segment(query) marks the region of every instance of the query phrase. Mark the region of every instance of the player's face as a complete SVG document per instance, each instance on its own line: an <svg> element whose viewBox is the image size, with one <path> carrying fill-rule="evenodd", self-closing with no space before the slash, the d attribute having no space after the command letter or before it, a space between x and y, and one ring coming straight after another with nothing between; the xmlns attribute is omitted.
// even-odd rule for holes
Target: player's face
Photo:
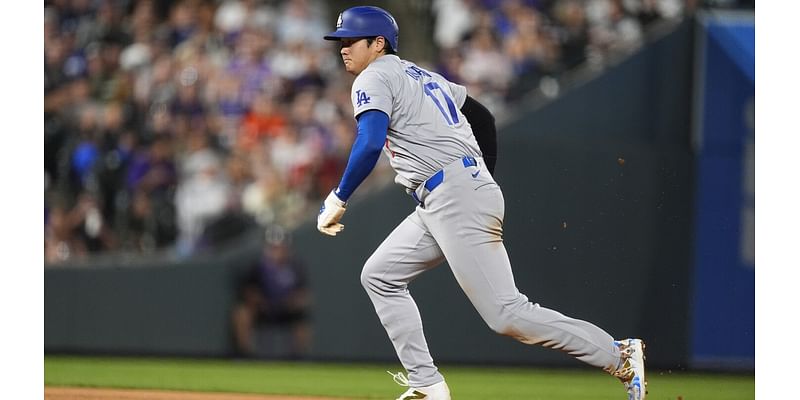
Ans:
<svg viewBox="0 0 800 400"><path fill-rule="evenodd" d="M378 50L378 40L374 41L370 46L366 38L344 38L340 40L341 48L340 53L344 62L346 71L354 75L358 75L373 61L381 54Z"/></svg>

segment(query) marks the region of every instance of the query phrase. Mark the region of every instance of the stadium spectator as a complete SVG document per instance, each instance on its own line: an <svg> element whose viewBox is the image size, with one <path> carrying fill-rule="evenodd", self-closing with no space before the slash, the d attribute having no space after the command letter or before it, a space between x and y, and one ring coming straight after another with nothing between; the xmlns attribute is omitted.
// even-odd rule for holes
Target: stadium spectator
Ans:
<svg viewBox="0 0 800 400"><path fill-rule="evenodd" d="M258 93L254 99L250 111L246 114L241 122L241 132L239 136L240 145L246 149L251 149L265 139L272 139L280 135L285 128L288 122L286 117L281 109L272 96L262 93Z"/></svg>
<svg viewBox="0 0 800 400"><path fill-rule="evenodd" d="M135 151L130 165L127 172L127 187L130 192L141 190L149 195L164 198L169 197L177 182L177 171L174 158L172 138L164 136L156 136L150 145L142 145Z"/></svg>
<svg viewBox="0 0 800 400"><path fill-rule="evenodd" d="M57 263L71 260L84 258L88 253L85 243L74 232L78 224L71 216L68 210L61 204L56 204L50 209L46 218L44 252L46 263Z"/></svg>
<svg viewBox="0 0 800 400"><path fill-rule="evenodd" d="M234 211L242 211L242 197L244 192L247 187L254 179L251 167L251 158L249 152L241 150L237 150L230 154L225 165L226 172L229 180L229 184L230 188L228 204L229 208Z"/></svg>
<svg viewBox="0 0 800 400"><path fill-rule="evenodd" d="M175 201L178 231L178 255L189 255L193 252L204 229L209 222L225 213L230 207L231 196L227 177L223 168L222 161L215 151L209 147L207 137L201 133L195 133L190 139L189 150L181 166L182 177L175 194Z"/></svg>
<svg viewBox="0 0 800 400"><path fill-rule="evenodd" d="M136 254L150 254L173 243L177 235L177 229L175 225L173 208L166 207L159 203L154 203L144 190L137 190L125 200L130 203L129 208L123 214L123 219L119 224L119 229L121 236L121 250L130 251Z"/></svg>
<svg viewBox="0 0 800 400"><path fill-rule="evenodd" d="M266 232L262 258L249 270L238 289L239 299L232 312L232 325L237 356L256 356L260 351L263 355L265 350L257 348L254 336L258 325L268 325L288 328L290 332L291 342L287 355L293 358L300 358L306 354L310 346L311 332L308 321L311 298L305 274L301 265L291 252L291 242L285 230L277 226L270 226Z"/></svg>
<svg viewBox="0 0 800 400"><path fill-rule="evenodd" d="M96 195L90 191L83 191L79 195L77 204L73 207L68 216L75 226L75 231L88 252L99 252L115 248L117 239L106 220L101 211L100 204Z"/></svg>

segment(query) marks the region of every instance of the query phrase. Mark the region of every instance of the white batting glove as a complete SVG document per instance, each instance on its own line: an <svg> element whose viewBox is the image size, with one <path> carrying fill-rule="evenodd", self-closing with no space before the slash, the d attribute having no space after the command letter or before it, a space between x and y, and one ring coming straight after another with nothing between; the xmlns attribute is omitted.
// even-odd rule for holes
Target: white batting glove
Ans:
<svg viewBox="0 0 800 400"><path fill-rule="evenodd" d="M331 236L334 236L343 230L343 224L339 223L340 220L346 210L346 203L338 198L338 197L333 190L327 197L323 203L318 216L318 222L317 226L318 230L324 234Z"/></svg>

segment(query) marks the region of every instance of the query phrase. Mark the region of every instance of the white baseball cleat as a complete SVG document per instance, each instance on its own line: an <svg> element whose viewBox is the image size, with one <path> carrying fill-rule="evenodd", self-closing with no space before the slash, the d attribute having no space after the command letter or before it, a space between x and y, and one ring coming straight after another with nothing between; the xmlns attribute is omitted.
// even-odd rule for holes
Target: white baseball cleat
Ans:
<svg viewBox="0 0 800 400"><path fill-rule="evenodd" d="M411 387L395 400L451 400L449 389L445 381L443 381L432 385L421 387ZM394 378L395 382L402 386L409 386L407 378L401 373L403 372L394 373L387 371Z"/></svg>
<svg viewBox="0 0 800 400"><path fill-rule="evenodd" d="M645 358L644 353L645 343L640 339L626 339L613 342L620 348L622 359L622 363L616 371L610 373L618 378L625 386L628 396L628 400L645 400L647 392L647 383L645 379Z"/></svg>

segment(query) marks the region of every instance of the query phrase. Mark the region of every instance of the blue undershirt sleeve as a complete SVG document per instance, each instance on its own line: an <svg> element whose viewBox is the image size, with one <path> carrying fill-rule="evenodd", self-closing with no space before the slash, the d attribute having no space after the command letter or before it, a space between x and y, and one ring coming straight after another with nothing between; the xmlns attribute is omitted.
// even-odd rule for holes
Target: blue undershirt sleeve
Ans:
<svg viewBox="0 0 800 400"><path fill-rule="evenodd" d="M356 189L373 170L377 162L386 139L389 126L389 118L384 112L377 110L369 110L357 115L357 134L351 150L348 162L339 185L335 192L339 199L346 202Z"/></svg>

